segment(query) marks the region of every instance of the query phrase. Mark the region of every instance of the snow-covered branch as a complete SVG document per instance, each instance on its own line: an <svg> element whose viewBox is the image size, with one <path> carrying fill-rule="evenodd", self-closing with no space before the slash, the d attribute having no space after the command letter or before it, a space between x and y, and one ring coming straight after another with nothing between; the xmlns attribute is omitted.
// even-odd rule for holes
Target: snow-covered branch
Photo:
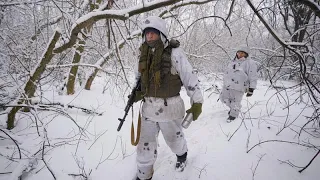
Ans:
<svg viewBox="0 0 320 180"><path fill-rule="evenodd" d="M320 1L318 0L300 0L297 2L299 2L307 6L314 11L315 15L319 18L320 18Z"/></svg>
<svg viewBox="0 0 320 180"><path fill-rule="evenodd" d="M89 25L93 24L93 23L103 19L109 19L126 20L130 17L144 12L151 11L151 10L163 7L179 2L181 0L158 0L160 1L156 1L148 3L140 4L130 8L119 10L111 10L97 11L91 12L81 17L73 24L69 40L68 42L60 46L55 48L54 51L56 53L60 53L67 49L72 47L76 42L77 37L81 30Z"/></svg>
<svg viewBox="0 0 320 180"><path fill-rule="evenodd" d="M32 4L36 4L42 2L49 1L47 0L40 0L36 1L32 2L33 1L29 2L22 2L24 1L18 2L4 3L0 3L0 7L5 7L14 6L23 5Z"/></svg>
<svg viewBox="0 0 320 180"><path fill-rule="evenodd" d="M110 73L110 72L102 68L98 65L97 64L93 65L94 64L79 63L75 63L73 64L69 64L57 65L53 65L47 66L48 69L61 68L71 67L75 66L90 67L101 70L102 71L106 73Z"/></svg>
<svg viewBox="0 0 320 180"><path fill-rule="evenodd" d="M167 13L171 11L180 7L181 7L194 4L195 5L199 5L204 4L215 1L217 0L188 0L186 1L182 1L171 6L165 10L161 12L158 16L161 17L165 15Z"/></svg>

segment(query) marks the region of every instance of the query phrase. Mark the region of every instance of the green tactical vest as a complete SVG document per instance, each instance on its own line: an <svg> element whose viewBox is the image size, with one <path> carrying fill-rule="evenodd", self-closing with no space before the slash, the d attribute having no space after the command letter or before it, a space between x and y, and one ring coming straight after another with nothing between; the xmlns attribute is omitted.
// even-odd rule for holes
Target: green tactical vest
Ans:
<svg viewBox="0 0 320 180"><path fill-rule="evenodd" d="M156 85L154 81L154 76L150 71L148 72L149 82L148 84L144 83L141 84L142 92L145 94L144 97L151 97L166 98L173 97L179 95L181 89L182 83L180 78L178 74L175 75L171 74L172 63L171 60L172 46L170 45L164 49L161 60L161 67L160 69L161 73L161 77L160 86L156 88ZM147 76L146 72L141 74L143 80L145 75L146 76ZM150 62L152 58L150 58L148 64L152 64Z"/></svg>

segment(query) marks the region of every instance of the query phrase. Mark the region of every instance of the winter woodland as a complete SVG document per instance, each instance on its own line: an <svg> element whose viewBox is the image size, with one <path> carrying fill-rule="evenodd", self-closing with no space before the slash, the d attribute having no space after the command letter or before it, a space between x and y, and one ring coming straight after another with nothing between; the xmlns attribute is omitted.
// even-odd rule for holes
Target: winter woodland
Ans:
<svg viewBox="0 0 320 180"><path fill-rule="evenodd" d="M115 131L119 123L118 118L122 118L128 95L133 87L135 78L134 70L138 61L138 49L141 42L141 23L144 18L154 15L164 18L168 26L170 37L179 41L200 79L205 101L200 119L194 122L185 132L189 146L190 157L187 170L182 173L172 171L175 159L163 140L159 141L160 153L155 167L154 179L219 179L223 180L234 179L319 179L320 151L320 0L114 0L0 0L0 180L71 179L90 179L94 180L111 179L133 179L135 175L135 147L130 144L130 132L131 121L136 122L139 104L135 104L128 116L120 132ZM217 101L221 87L222 74L227 63L234 58L236 50L241 45L249 45L251 58L258 62L259 84L252 98L244 98L241 116L233 123L225 123L227 111L221 102ZM183 94L186 106L190 106L188 97Z"/></svg>

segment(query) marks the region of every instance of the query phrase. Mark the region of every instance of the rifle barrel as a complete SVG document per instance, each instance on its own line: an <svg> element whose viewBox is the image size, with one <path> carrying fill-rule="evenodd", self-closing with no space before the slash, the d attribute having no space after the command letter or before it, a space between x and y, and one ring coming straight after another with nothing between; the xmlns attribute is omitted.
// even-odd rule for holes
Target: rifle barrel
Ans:
<svg viewBox="0 0 320 180"><path fill-rule="evenodd" d="M118 118L118 119L120 122L118 126L117 131L120 131L124 122L124 119Z"/></svg>
<svg viewBox="0 0 320 180"><path fill-rule="evenodd" d="M135 92L139 87L140 89L141 84L141 80L139 77L139 80L138 80L136 85L131 92L130 96L129 94L129 100L128 98L127 104L124 111L125 111L125 114L123 118L122 119L120 118L117 119L120 121L119 125L117 129L117 131L120 131L123 124L128 113L130 109L133 105L135 98Z"/></svg>

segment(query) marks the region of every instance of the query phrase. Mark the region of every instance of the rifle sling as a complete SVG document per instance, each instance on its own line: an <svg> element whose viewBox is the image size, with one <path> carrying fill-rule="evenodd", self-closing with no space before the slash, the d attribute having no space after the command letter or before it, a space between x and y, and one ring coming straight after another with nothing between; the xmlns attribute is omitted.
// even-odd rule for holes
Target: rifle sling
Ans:
<svg viewBox="0 0 320 180"><path fill-rule="evenodd" d="M137 136L135 140L134 124L132 119L131 132L131 143L134 147L135 146L139 143L140 138L141 126L141 115L139 111L138 123L137 128Z"/></svg>

